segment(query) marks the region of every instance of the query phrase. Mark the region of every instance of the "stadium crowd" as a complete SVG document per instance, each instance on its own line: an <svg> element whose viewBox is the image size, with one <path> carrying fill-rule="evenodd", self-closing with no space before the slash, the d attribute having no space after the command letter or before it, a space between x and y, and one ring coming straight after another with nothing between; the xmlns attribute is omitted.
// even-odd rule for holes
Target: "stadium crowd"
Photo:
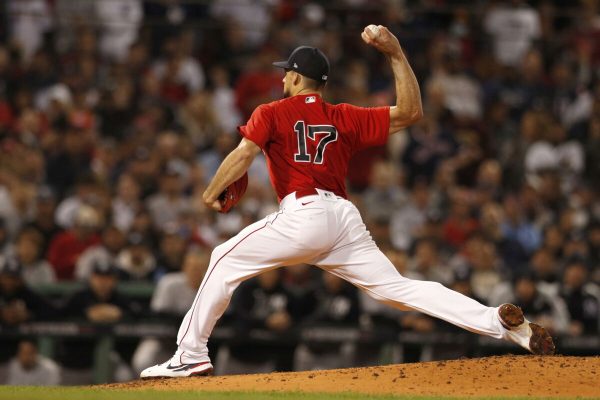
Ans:
<svg viewBox="0 0 600 400"><path fill-rule="evenodd" d="M388 105L394 101L392 76L385 58L360 42L360 32L369 22L388 26L399 38L420 82L426 117L404 132L391 136L388 145L356 154L349 171L350 198L359 207L375 240L401 273L412 278L437 281L492 306L510 301L522 307L529 319L541 322L558 335L599 335L600 320L600 2L596 0L483 1L375 0L300 1L282 0L97 0L6 0L0 6L0 325L11 327L27 321L76 319L103 324L160 315L177 323L192 302L208 263L211 248L236 234L241 228L278 208L263 158L251 166L249 189L239 206L226 216L205 210L201 194L223 158L238 142L237 126L244 123L257 105L282 97L282 72L270 66L300 44L316 45L328 55L333 68L324 96L332 103L347 102L362 106ZM303 265L266 273L240 286L224 320L244 330L255 326L281 333L300 323L318 322L367 327L394 325L399 329L426 332L450 328L426 316L386 308L335 277ZM35 341L28 340L2 349L4 362L18 352L8 368L9 382L57 382L55 363L36 355ZM273 345L264 351L233 345L220 349L216 363L220 373L273 370L288 364L274 356L289 353ZM300 369L352 365L352 345L323 348L301 344L294 351L294 366ZM175 344L146 338L115 364L139 370L170 355ZM90 367L90 342L70 341L58 362L73 369ZM149 282L156 285L150 304L136 303L114 289L122 281ZM84 282L82 290L63 298L45 299L36 288L70 280ZM27 371L44 375L27 381Z"/></svg>

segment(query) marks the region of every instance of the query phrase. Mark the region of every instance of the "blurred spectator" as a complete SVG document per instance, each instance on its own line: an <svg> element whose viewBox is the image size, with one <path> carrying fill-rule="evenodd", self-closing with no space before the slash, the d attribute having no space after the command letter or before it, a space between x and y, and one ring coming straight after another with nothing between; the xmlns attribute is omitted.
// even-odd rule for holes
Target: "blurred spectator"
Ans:
<svg viewBox="0 0 600 400"><path fill-rule="evenodd" d="M154 279L157 280L161 278L164 274L181 271L182 263L185 255L187 244L186 238L180 233L173 228L165 227L166 228L160 240L159 249L156 260L156 269L154 273Z"/></svg>
<svg viewBox="0 0 600 400"><path fill-rule="evenodd" d="M110 263L99 262L94 265L86 288L74 294L64 306L63 311L67 316L84 319L96 323L112 323L131 315L133 309L132 304L128 299L117 292L116 287L118 280L118 270Z"/></svg>
<svg viewBox="0 0 600 400"><path fill-rule="evenodd" d="M504 198L504 212L505 218L503 219L501 228L504 236L509 240L516 241L525 252L527 256L540 246L542 239L540 230L526 218L524 211L520 206L517 196L508 194Z"/></svg>
<svg viewBox="0 0 600 400"><path fill-rule="evenodd" d="M494 289L502 280L503 265L497 255L497 250L495 244L476 232L469 237L462 247L461 251L450 260L450 264L455 273L466 275L470 276L473 291L478 298L486 300L487 303Z"/></svg>
<svg viewBox="0 0 600 400"><path fill-rule="evenodd" d="M208 267L211 255L207 252L196 250L191 250L187 252L180 272L171 272L164 275L159 279L152 297L150 308L153 313L162 317L179 321L191 307L199 287ZM148 338L143 340L137 348L132 360L132 367L138 373L149 366L156 364L168 354L176 350L176 343L172 340Z"/></svg>
<svg viewBox="0 0 600 400"><path fill-rule="evenodd" d="M333 327L352 327L358 323L359 313L359 303L357 289L339 277L327 272L322 272L322 285L314 294L313 302L314 306L313 312L305 318L304 323L310 325ZM354 364L355 344L351 342L336 344L316 344L312 343L300 344L296 349L294 357L294 369L298 371L328 369L349 367Z"/></svg>
<svg viewBox="0 0 600 400"><path fill-rule="evenodd" d="M164 40L163 45L164 57L155 63L151 71L161 83L161 92L162 96L166 101L178 104L182 103L185 99L203 89L205 82L204 72L202 66L197 60L192 57L190 53L193 49L186 45L186 40L193 40L193 35L185 34L169 37Z"/></svg>
<svg viewBox="0 0 600 400"><path fill-rule="evenodd" d="M471 275L470 271L464 270L460 271L455 271L452 282L449 286L450 288L483 304L486 304L487 302L480 298L475 294L473 290L473 286L471 282ZM454 328L461 329L453 325L445 324L446 327L450 326Z"/></svg>
<svg viewBox="0 0 600 400"><path fill-rule="evenodd" d="M32 320L45 320L54 317L54 307L33 291L27 286L22 276L22 267L14 258L0 258L0 324L15 325Z"/></svg>
<svg viewBox="0 0 600 400"><path fill-rule="evenodd" d="M461 246L467 239L478 227L478 221L473 216L470 194L466 189L457 189L453 194L451 198L450 212L444 224L444 240L449 244L457 248Z"/></svg>
<svg viewBox="0 0 600 400"><path fill-rule="evenodd" d="M461 64L458 54L447 52L444 57L444 62L438 70L434 70L431 78L427 83L426 91L439 91L443 97L443 103L446 109L459 118L468 119L476 119L481 118L483 112L482 105L482 92L479 83L466 73L465 69ZM432 128L435 135L435 129L440 129L434 125Z"/></svg>
<svg viewBox="0 0 600 400"><path fill-rule="evenodd" d="M511 284L498 285L491 294L489 303L493 306L497 306L504 303L512 303L517 305L522 308L526 318L530 321L542 325L554 333L564 333L568 329L569 319L568 311L566 306L562 299L546 293L537 286L533 274L529 273L523 273L515 278Z"/></svg>
<svg viewBox="0 0 600 400"><path fill-rule="evenodd" d="M429 187L423 182L419 182L414 185L411 191L409 202L394 212L391 220L390 229L390 238L395 248L406 251L410 248L415 237L419 237L421 228L424 224L428 215L430 203L430 194Z"/></svg>
<svg viewBox="0 0 600 400"><path fill-rule="evenodd" d="M476 201L482 205L488 202L496 201L500 199L502 195L502 171L500 163L496 160L486 159L480 165L478 169L475 191Z"/></svg>
<svg viewBox="0 0 600 400"><path fill-rule="evenodd" d="M457 143L450 133L445 131L439 122L431 116L426 116L410 129L409 141L402 157L402 161L406 167L406 172L409 184L413 184L418 179L423 179L428 182L432 181L436 171L443 159L453 156L457 149Z"/></svg>
<svg viewBox="0 0 600 400"><path fill-rule="evenodd" d="M48 154L46 162L47 183L57 192L59 196L64 196L81 178L89 174L90 170L91 154L91 149L93 145L90 135L86 135L82 126L72 125L65 121L66 126L60 134L60 139L57 138L56 149Z"/></svg>
<svg viewBox="0 0 600 400"><path fill-rule="evenodd" d="M192 95L180 109L178 117L185 130L186 134L190 137L196 149L201 150L205 150L213 146L216 139L224 129L224 124L230 116L221 115L222 119L218 117L219 113L223 113L225 110L219 110L214 103L215 100L210 92L203 91ZM235 110L228 110L229 112L233 111L235 114Z"/></svg>
<svg viewBox="0 0 600 400"><path fill-rule="evenodd" d="M528 259L528 255L518 241L511 237L506 237L502 227L502 223L504 219L503 209L499 204L490 202L484 205L481 211L480 217L481 225L481 229L483 236L495 245L500 257L502 258L503 266L510 270L517 270L521 269Z"/></svg>
<svg viewBox="0 0 600 400"><path fill-rule="evenodd" d="M232 300L233 314L233 320L236 328L246 333L251 329L263 329L278 334L285 333L295 323L294 306L294 298L281 282L281 271L276 268L260 275L254 279L246 282L236 291ZM293 349L286 345L266 344L248 346L247 343L222 347L217 356L217 375L253 372L271 372L275 370L290 369Z"/></svg>
<svg viewBox="0 0 600 400"><path fill-rule="evenodd" d="M556 284L559 280L560 271L559 270L559 266L555 257L548 249L542 247L533 254L531 258L531 269L540 284Z"/></svg>
<svg viewBox="0 0 600 400"><path fill-rule="evenodd" d="M99 243L100 239L97 232L102 222L98 214L94 208L87 206L83 206L79 208L75 217L74 226L70 229L57 234L50 243L47 258L52 265L59 280L70 280L74 279L75 268L77 261L82 253L87 249Z"/></svg>
<svg viewBox="0 0 600 400"><path fill-rule="evenodd" d="M62 230L56 223L55 219L56 199L54 194L49 187L43 186L39 188L34 208L34 216L30 219L25 227L34 229L41 233L43 237L43 242L41 250L41 254L46 255L51 240Z"/></svg>
<svg viewBox="0 0 600 400"><path fill-rule="evenodd" d="M235 104L235 93L230 84L230 77L223 66L216 66L211 71L210 77L212 82L212 109L216 116L216 120L220 123L222 129L226 132L232 132L242 123L242 117Z"/></svg>
<svg viewBox="0 0 600 400"><path fill-rule="evenodd" d="M552 105L557 117L558 121L562 122L562 126L567 133L572 128L577 128L580 123L588 119L591 115L594 99L592 93L584 86L578 84L574 75L573 64L558 60L554 65L552 69L553 87ZM578 156L578 154L569 154L573 157ZM573 160L576 164L579 159ZM561 127L557 126L557 130Z"/></svg>
<svg viewBox="0 0 600 400"><path fill-rule="evenodd" d="M0 217L9 237L13 238L20 228L23 221L22 209L19 209L19 204L21 199L20 196L25 194L25 184L21 183L12 173L4 173L4 171L0 170Z"/></svg>
<svg viewBox="0 0 600 400"><path fill-rule="evenodd" d="M265 47L251 62L247 71L242 74L239 78L235 89L237 101L237 106L242 112L243 119L249 118L253 110L259 105L281 98L283 74L273 69L272 64L273 60L278 58L277 54Z"/></svg>
<svg viewBox="0 0 600 400"><path fill-rule="evenodd" d="M53 19L49 4L43 0L8 0L7 9L11 23L11 39L15 41L21 49L24 60L29 60L38 49L42 47L44 40L44 36L51 28L53 24Z"/></svg>
<svg viewBox="0 0 600 400"><path fill-rule="evenodd" d="M595 267L600 268L600 219L591 222L588 227L587 232L587 237L590 244L590 261L592 266Z"/></svg>
<svg viewBox="0 0 600 400"><path fill-rule="evenodd" d="M128 235L127 240L127 245L121 250L116 259L116 266L122 278L126 280L132 280L136 281L143 280L150 280L156 268L156 260L151 250L150 244L147 239L140 233L135 232Z"/></svg>
<svg viewBox="0 0 600 400"><path fill-rule="evenodd" d="M10 361L8 368L8 377L6 383L8 385L33 386L49 386L60 385L61 375L60 367L52 360L39 354L36 344L33 341L25 340L19 343L16 357Z"/></svg>
<svg viewBox="0 0 600 400"><path fill-rule="evenodd" d="M112 202L112 208L113 222L116 227L123 231L128 231L131 227L136 214L141 209L140 195L141 197L141 188L134 178L134 177L128 174L122 174L119 178L117 185L116 194Z"/></svg>
<svg viewBox="0 0 600 400"><path fill-rule="evenodd" d="M105 0L100 2L94 2L98 20L101 26L100 43L100 49L103 55L110 60L119 61L123 61L131 44L135 42L138 32L138 28L141 23L143 17L142 0Z"/></svg>
<svg viewBox="0 0 600 400"><path fill-rule="evenodd" d="M447 285L452 281L453 271L448 265L442 265L438 249L439 247L433 239L424 238L417 241L414 245L413 253L408 265L409 270L421 276L421 280L425 280L438 282Z"/></svg>
<svg viewBox="0 0 600 400"><path fill-rule="evenodd" d="M596 285L588 281L588 270L585 264L579 260L574 260L565 267L560 291L560 295L566 304L570 315L570 321L568 329L569 334L575 336L579 336L583 334L598 334L600 327L600 288Z"/></svg>
<svg viewBox="0 0 600 400"><path fill-rule="evenodd" d="M563 252L563 245L565 241L565 237L563 232L558 225L553 224L545 227L543 234L543 247L549 251L555 257L561 257Z"/></svg>
<svg viewBox="0 0 600 400"><path fill-rule="evenodd" d="M407 200L407 196L398 184L399 179L398 172L390 162L378 161L373 166L371 172L371 185L363 194L363 203L366 214L365 219L379 219L383 218L389 220L393 211L401 207Z"/></svg>
<svg viewBox="0 0 600 400"><path fill-rule="evenodd" d="M77 258L75 273L75 278L82 281L88 281L93 269L96 264L100 263L116 265L116 261L119 254L126 244L126 237L120 229L113 225L109 225L103 229L101 236L101 243L88 248Z"/></svg>
<svg viewBox="0 0 600 400"><path fill-rule="evenodd" d="M26 228L20 232L17 238L15 248L15 258L22 267L22 275L25 282L28 286L33 287L44 284L53 283L56 279L55 273L51 266L43 257L43 248L44 240L42 235L36 230L32 228Z"/></svg>
<svg viewBox="0 0 600 400"><path fill-rule="evenodd" d="M79 321L85 321L96 324L112 324L134 316L138 311L136 305L128 298L117 291L118 275L118 270L109 263L100 262L95 265L89 278L88 285L83 289L73 294L63 306L62 313L67 317ZM93 360L95 344L91 339L78 339L64 340L61 356L61 361L65 368L64 374L65 382L71 384L89 382ZM115 353L110 356L114 379L121 380L127 380L132 378L131 372L118 355Z"/></svg>
<svg viewBox="0 0 600 400"><path fill-rule="evenodd" d="M183 194L183 178L180 173L173 166L169 166L160 176L160 192L147 199L146 203L149 211L150 211L155 228L160 228L170 223L174 223L178 222L179 215L190 208L190 203L188 198Z"/></svg>
<svg viewBox="0 0 600 400"><path fill-rule="evenodd" d="M0 256L8 257L11 256L14 250L12 241L10 240L10 236L4 220L4 219L0 217Z"/></svg>
<svg viewBox="0 0 600 400"><path fill-rule="evenodd" d="M211 5L211 14L215 17L234 22L240 26L238 28L246 41L253 47L257 47L264 43L273 14L271 8L278 4L280 0L260 0L256 1L250 0L216 0Z"/></svg>
<svg viewBox="0 0 600 400"><path fill-rule="evenodd" d="M534 41L538 39L542 36L541 23L539 12L528 5L522 0L510 0L512 1L502 2L491 7L485 16L483 23L485 31L492 36L494 48L494 54L497 61L504 65L511 66L517 66L523 57L531 47Z"/></svg>
<svg viewBox="0 0 600 400"><path fill-rule="evenodd" d="M86 205L93 205L97 203L100 194L98 184L93 176L89 175L80 178L76 184L74 192L71 196L66 197L63 201L61 201L56 210L56 223L65 229L72 227L76 216L81 206Z"/></svg>
<svg viewBox="0 0 600 400"><path fill-rule="evenodd" d="M91 1L85 1L73 2L69 0L55 0L55 14L57 26L56 29L56 47L59 52L64 52L76 42L77 29L95 13L94 8L94 3Z"/></svg>
<svg viewBox="0 0 600 400"><path fill-rule="evenodd" d="M567 140L565 128L549 116L545 119L544 126L544 136L529 147L525 156L524 162L528 175L528 181L536 188L541 189L545 178L544 173L551 172L556 173L561 180L562 188L566 190L570 190L576 182L585 166L585 160L583 147L579 142L572 140Z"/></svg>
<svg viewBox="0 0 600 400"><path fill-rule="evenodd" d="M593 117L589 122L587 137L587 140L585 144L586 156L586 166L585 175L591 182L596 177L600 175L600 103L597 100L594 106L596 110Z"/></svg>

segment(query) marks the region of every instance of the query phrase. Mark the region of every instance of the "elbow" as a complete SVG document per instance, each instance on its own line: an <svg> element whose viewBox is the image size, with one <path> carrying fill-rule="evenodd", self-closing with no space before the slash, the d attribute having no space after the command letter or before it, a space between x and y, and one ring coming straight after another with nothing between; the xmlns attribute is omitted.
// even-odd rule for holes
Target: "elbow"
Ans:
<svg viewBox="0 0 600 400"><path fill-rule="evenodd" d="M403 128L407 127L414 124L423 118L424 114L421 106L412 110L405 112L400 112L394 113L392 120L392 124L391 125L396 127Z"/></svg>
<svg viewBox="0 0 600 400"><path fill-rule="evenodd" d="M420 107L414 111L413 112L410 116L409 118L410 124L413 124L417 122L423 118L424 114L422 108L423 107Z"/></svg>

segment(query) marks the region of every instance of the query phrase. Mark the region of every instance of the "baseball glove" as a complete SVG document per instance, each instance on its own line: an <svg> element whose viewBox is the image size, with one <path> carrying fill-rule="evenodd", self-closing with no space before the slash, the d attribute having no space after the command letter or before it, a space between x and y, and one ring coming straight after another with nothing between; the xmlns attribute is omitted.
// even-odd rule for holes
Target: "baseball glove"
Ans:
<svg viewBox="0 0 600 400"><path fill-rule="evenodd" d="M218 211L221 213L226 213L230 211L240 200L246 191L248 183L248 174L246 173L240 178L234 182L230 185L222 192L218 198L221 205L221 210Z"/></svg>

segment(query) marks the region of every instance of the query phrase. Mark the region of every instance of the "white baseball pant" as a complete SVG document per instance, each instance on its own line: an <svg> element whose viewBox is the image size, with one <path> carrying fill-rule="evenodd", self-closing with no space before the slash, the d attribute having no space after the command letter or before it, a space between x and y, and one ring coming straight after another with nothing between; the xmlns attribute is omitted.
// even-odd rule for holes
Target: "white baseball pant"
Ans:
<svg viewBox="0 0 600 400"><path fill-rule="evenodd" d="M315 265L346 280L365 291L377 300L398 308L416 310L451 323L467 330L496 338L502 338L504 330L497 317L497 308L484 306L476 301L435 282L411 280L400 275L392 264L378 248L368 232L356 207L349 201L336 196L331 192L318 190L319 194L296 199L295 193L286 196L281 202L279 211L243 229L239 234L215 248L211 256L209 267L190 310L186 313L178 333L178 353L182 363L189 363L209 361L207 342L216 323L226 309L233 293L240 283L265 271L282 266L304 263Z"/></svg>

